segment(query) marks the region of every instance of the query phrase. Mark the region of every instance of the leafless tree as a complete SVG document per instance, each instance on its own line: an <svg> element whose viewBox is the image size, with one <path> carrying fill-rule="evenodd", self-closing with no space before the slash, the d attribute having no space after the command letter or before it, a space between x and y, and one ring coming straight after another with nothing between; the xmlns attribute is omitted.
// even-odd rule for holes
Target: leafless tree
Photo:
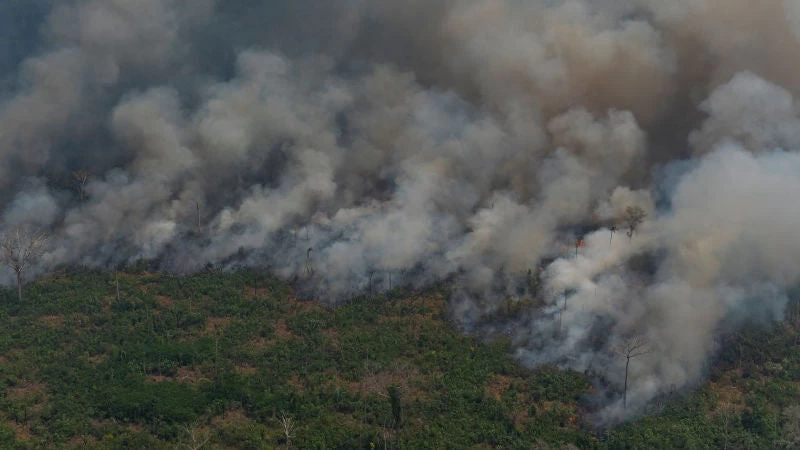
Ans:
<svg viewBox="0 0 800 450"><path fill-rule="evenodd" d="M314 274L314 270L312 262L311 255L313 251L313 248L308 248L307 250L306 267L306 272L308 276L308 278L313 278Z"/></svg>
<svg viewBox="0 0 800 450"><path fill-rule="evenodd" d="M0 248L2 248L2 263L13 270L16 276L19 300L22 301L23 297L22 292L23 276L24 270L43 252L47 238L47 234L41 231L33 230L20 226L11 231L6 233L0 237Z"/></svg>
<svg viewBox="0 0 800 450"><path fill-rule="evenodd" d="M627 393L628 383L629 367L631 359L650 353L649 342L644 338L640 336L635 336L628 339L618 348L617 353L626 358L623 400L623 406L627 408Z"/></svg>
<svg viewBox="0 0 800 450"><path fill-rule="evenodd" d="M644 220L647 215L641 207L637 206L628 206L623 219L625 223L628 230L627 234L630 240L634 234L638 227Z"/></svg>
<svg viewBox="0 0 800 450"><path fill-rule="evenodd" d="M90 176L89 172L85 170L77 170L72 173L75 184L78 191L80 201L83 202L85 199L85 188Z"/></svg>
<svg viewBox="0 0 800 450"><path fill-rule="evenodd" d="M373 290L373 279L375 274L375 270L371 269L369 270L368 271L368 292L371 294Z"/></svg>
<svg viewBox="0 0 800 450"><path fill-rule="evenodd" d="M202 229L201 222L200 210L200 206L199 202L196 202L196 222L197 220L196 227L196 231L199 235Z"/></svg>
<svg viewBox="0 0 800 450"><path fill-rule="evenodd" d="M291 448L291 441L295 434L295 425L294 420L291 416L286 414L285 412L281 412L279 420L282 428L283 433L287 443L287 448Z"/></svg>
<svg viewBox="0 0 800 450"><path fill-rule="evenodd" d="M120 301L120 297L119 278L119 271L115 269L115 280L116 296L116 300L118 304Z"/></svg>
<svg viewBox="0 0 800 450"><path fill-rule="evenodd" d="M567 307L567 298L569 293L569 289L565 289L563 293L563 307L559 309L559 315L558 334L561 335L562 331L562 321L563 313L566 311Z"/></svg>
<svg viewBox="0 0 800 450"><path fill-rule="evenodd" d="M206 446L209 441L211 436L210 432L206 429L201 429L196 426L189 428L188 426L186 430L188 441L185 445L187 450L199 450Z"/></svg>
<svg viewBox="0 0 800 450"><path fill-rule="evenodd" d="M783 437L782 442L785 448L800 448L800 405L794 405L787 408L784 412L784 418L785 422L783 432Z"/></svg>
<svg viewBox="0 0 800 450"><path fill-rule="evenodd" d="M719 414L721 414L723 423L724 443L723 449L726 450L728 449L729 433L729 425L731 417L731 407L729 403L725 402L723 404Z"/></svg>

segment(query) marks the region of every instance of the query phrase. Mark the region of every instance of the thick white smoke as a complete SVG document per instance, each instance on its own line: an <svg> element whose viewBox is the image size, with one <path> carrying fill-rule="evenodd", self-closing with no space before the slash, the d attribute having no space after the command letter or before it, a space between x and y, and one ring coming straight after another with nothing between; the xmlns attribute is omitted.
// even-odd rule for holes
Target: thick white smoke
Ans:
<svg viewBox="0 0 800 450"><path fill-rule="evenodd" d="M454 279L453 315L469 330L511 333L519 358L527 364L552 363L597 374L619 389L624 361L614 351L633 337L647 338L649 352L632 364L629 413L664 391L701 378L720 332L747 322L780 319L788 290L800 278L800 248L792 232L800 227L800 214L792 201L800 196L800 59L800 11L793 0L588 1L436 0L228 0L73 0L0 6L12 19L2 31L22 51L0 53L0 219L5 229L27 224L51 230L50 250L38 261L38 272L69 263L105 267L142 258L157 260L163 270L193 271L208 264L267 266L322 301L340 302L359 292ZM503 303L527 297L540 273L539 299L508 320L485 322ZM630 238L620 218L635 205L648 215ZM611 402L601 414L605 419L624 416L620 402ZM83 201L73 171L88 171ZM576 238L586 243L575 252Z"/></svg>

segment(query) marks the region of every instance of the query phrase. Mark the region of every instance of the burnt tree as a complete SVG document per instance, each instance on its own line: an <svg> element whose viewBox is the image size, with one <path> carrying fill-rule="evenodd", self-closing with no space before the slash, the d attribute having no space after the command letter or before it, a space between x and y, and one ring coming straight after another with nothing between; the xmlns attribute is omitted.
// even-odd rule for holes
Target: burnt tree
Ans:
<svg viewBox="0 0 800 450"><path fill-rule="evenodd" d="M627 397L628 381L630 361L634 358L652 352L649 348L649 342L644 338L636 336L625 341L617 351L617 353L626 359L623 398L623 404L624 408L627 408Z"/></svg>
<svg viewBox="0 0 800 450"><path fill-rule="evenodd" d="M23 297L22 290L24 270L43 252L47 238L47 234L43 232L35 230L30 230L24 227L17 227L13 231L5 233L0 240L0 247L2 250L2 263L14 271L16 278L19 300L22 301Z"/></svg>
<svg viewBox="0 0 800 450"><path fill-rule="evenodd" d="M74 182L76 186L78 193L80 202L82 203L85 201L86 195L85 189L89 179L90 175L88 171L84 170L77 170L72 173Z"/></svg>
<svg viewBox="0 0 800 450"><path fill-rule="evenodd" d="M628 230L626 233L630 240L634 234L647 215L641 207L637 206L627 207L627 208L623 219Z"/></svg>

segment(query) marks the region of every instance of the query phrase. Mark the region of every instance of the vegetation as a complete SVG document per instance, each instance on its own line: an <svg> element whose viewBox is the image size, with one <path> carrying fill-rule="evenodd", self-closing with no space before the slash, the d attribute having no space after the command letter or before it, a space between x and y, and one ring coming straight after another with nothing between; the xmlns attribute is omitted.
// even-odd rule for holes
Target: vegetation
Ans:
<svg viewBox="0 0 800 450"><path fill-rule="evenodd" d="M446 288L365 296L335 310L295 299L287 284L255 272L227 274L207 273L181 278L143 272L141 265L119 274L81 271L60 274L25 287L24 302L13 289L0 290L0 449L43 448L275 448L560 448L571 445L581 448L773 448L798 444L800 356L794 349L800 335L791 325L770 332L756 330L729 337L706 386L654 402L642 419L604 431L590 428L587 409L596 395L584 375L545 367L531 372L509 358L509 343L501 339L488 343L456 332L446 321Z"/></svg>

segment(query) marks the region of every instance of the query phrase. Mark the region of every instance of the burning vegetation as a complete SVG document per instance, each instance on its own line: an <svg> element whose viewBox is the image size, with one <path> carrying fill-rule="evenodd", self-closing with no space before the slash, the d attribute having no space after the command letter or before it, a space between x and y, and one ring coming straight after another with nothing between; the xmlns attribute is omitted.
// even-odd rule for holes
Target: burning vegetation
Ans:
<svg viewBox="0 0 800 450"><path fill-rule="evenodd" d="M599 376L617 395L606 398L597 423L609 423L637 415L653 399L703 378L723 334L746 325L780 323L800 279L800 217L792 206L800 195L800 59L800 12L792 1L697 0L619 2L572 0L518 2L509 0L346 1L282 0L146 0L134 2L79 1L6 2L0 6L0 33L16 50L0 53L0 220L8 284L65 267L115 268L141 260L154 261L153 269L171 274L258 267L295 284L302 296L335 306L358 296L448 281L453 288L448 311L463 330L510 337L515 357L530 367L546 364ZM618 350L636 336L650 344L623 372ZM49 237L14 240L17 229L40 230Z"/></svg>

